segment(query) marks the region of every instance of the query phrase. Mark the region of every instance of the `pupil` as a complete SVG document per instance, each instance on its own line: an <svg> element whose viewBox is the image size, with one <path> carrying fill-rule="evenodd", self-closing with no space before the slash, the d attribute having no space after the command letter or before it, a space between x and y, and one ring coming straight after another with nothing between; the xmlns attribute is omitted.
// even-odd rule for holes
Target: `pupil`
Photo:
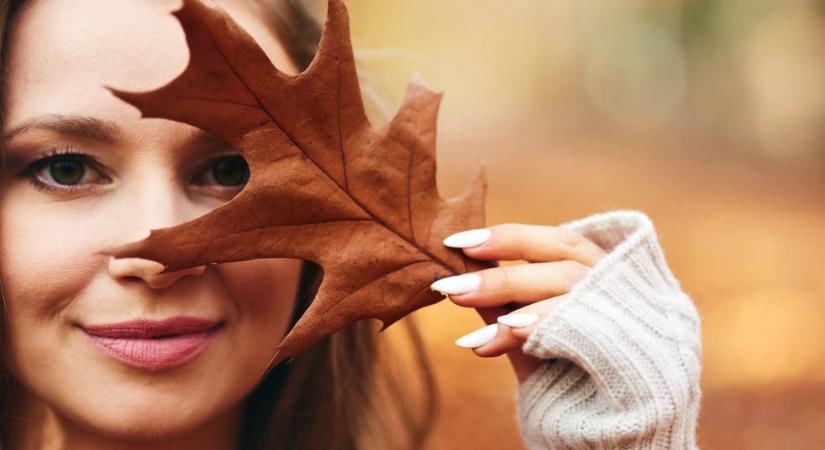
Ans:
<svg viewBox="0 0 825 450"><path fill-rule="evenodd" d="M70 185L77 184L83 177L85 173L85 168L82 162L72 159L64 159L53 162L50 166L50 174L55 181L61 184Z"/></svg>
<svg viewBox="0 0 825 450"><path fill-rule="evenodd" d="M249 173L247 164L243 158L239 156L233 156L224 158L214 164L212 170L212 174L217 184L225 186L233 186L244 185L248 178Z"/></svg>

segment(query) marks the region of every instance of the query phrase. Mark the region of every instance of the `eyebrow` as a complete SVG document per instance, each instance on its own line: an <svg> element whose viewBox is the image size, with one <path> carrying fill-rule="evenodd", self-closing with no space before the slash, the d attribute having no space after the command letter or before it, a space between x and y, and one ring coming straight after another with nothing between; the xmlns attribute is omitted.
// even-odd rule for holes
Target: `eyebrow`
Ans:
<svg viewBox="0 0 825 450"><path fill-rule="evenodd" d="M17 136L33 130L48 130L62 134L95 140L106 143L115 143L121 134L121 128L114 122L89 116L67 115L58 115L54 114L37 117L23 121L22 123L2 132L2 141L7 141Z"/></svg>

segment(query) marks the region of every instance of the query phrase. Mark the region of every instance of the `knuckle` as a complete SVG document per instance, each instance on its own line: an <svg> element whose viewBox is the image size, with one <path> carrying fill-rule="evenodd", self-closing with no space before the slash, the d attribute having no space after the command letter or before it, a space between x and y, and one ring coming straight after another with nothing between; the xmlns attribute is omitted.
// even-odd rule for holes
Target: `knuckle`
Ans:
<svg viewBox="0 0 825 450"><path fill-rule="evenodd" d="M497 278L498 289L505 291L511 291L515 286L515 285L511 271L512 270L511 266L505 266L497 269L498 271L498 280Z"/></svg>
<svg viewBox="0 0 825 450"><path fill-rule="evenodd" d="M564 261L565 265L562 271L564 279L567 285L571 286L575 284L585 277L590 268L582 263L576 261L568 260L569 261Z"/></svg>
<svg viewBox="0 0 825 450"><path fill-rule="evenodd" d="M574 248L578 247L583 244L586 238L580 233L572 229L560 228L559 231L559 240L561 244L569 248Z"/></svg>

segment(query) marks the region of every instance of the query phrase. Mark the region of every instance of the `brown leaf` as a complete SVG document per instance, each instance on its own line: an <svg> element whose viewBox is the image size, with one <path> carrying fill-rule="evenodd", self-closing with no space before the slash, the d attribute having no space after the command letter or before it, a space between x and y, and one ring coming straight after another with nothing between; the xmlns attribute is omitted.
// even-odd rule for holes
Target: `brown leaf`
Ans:
<svg viewBox="0 0 825 450"><path fill-rule="evenodd" d="M358 320L375 317L383 322L383 329L415 309L440 301L443 296L428 287L436 279L488 266L442 245L442 238L457 231L484 226L484 176L482 168L463 194L444 201L437 192L435 149L437 111L441 97L415 79L410 83L403 106L392 121L382 128L372 127L365 116L350 39L347 12L342 0L330 0L328 16L317 56L304 72L293 77L277 70L251 37L220 9L194 0L184 0L182 8L174 13L184 28L191 58L184 72L162 88L139 94L110 89L115 95L138 108L144 117L166 118L190 124L215 135L242 152L250 167L250 180L235 198L204 216L175 227L152 231L149 238L114 249L111 254L118 257L140 257L164 263L166 272L205 264L273 257L298 258L317 262L325 272L318 294L306 312L278 346L275 362L294 356L313 343Z"/></svg>

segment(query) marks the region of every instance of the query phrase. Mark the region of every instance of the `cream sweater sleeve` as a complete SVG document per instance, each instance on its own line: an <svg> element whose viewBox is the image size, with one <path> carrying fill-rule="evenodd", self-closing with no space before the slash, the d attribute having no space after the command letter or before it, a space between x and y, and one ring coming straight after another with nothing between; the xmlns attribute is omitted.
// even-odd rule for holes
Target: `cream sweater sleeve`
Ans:
<svg viewBox="0 0 825 450"><path fill-rule="evenodd" d="M597 214L561 225L581 232L608 252L541 322L522 347L524 352L546 360L519 387L517 395L519 424L530 449L696 449L695 432L700 400L701 343L699 318L696 309L668 268L651 220L643 213L626 209Z"/></svg>

